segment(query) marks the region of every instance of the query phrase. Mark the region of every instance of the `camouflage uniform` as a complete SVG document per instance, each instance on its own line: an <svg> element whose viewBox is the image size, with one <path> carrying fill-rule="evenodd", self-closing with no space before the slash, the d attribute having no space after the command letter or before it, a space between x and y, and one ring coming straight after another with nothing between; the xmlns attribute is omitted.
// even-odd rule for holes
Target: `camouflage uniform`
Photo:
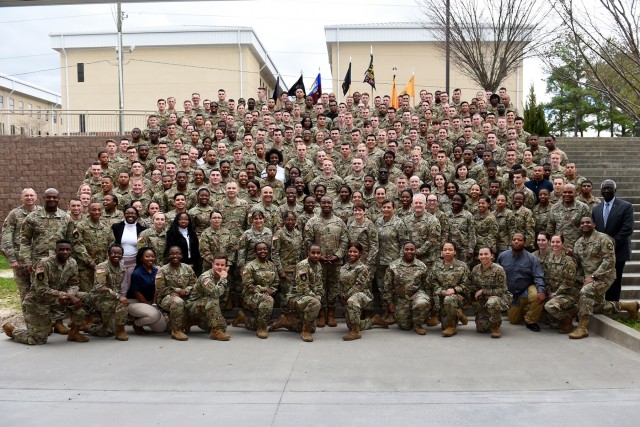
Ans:
<svg viewBox="0 0 640 427"><path fill-rule="evenodd" d="M109 225L110 226L117 223L122 222L124 219L124 215L122 211L117 209L116 209L110 214L105 210L102 215L100 219L107 221Z"/></svg>
<svg viewBox="0 0 640 427"><path fill-rule="evenodd" d="M401 256L401 248L409 239L410 234L404 221L395 215L387 222L381 217L374 223L378 231L378 258L376 261L375 283L378 290L382 290L384 286L384 278L387 269L390 264Z"/></svg>
<svg viewBox="0 0 640 427"><path fill-rule="evenodd" d="M478 299L478 307L475 318L476 328L479 332L488 332L491 325L497 324L500 325L502 321L501 317L501 313L509 308L512 297L506 286L506 274L503 268L496 263L492 263L488 269L484 270L481 264L475 266L472 271L471 276L471 294L474 295L478 290L482 289L483 293Z"/></svg>
<svg viewBox="0 0 640 427"><path fill-rule="evenodd" d="M25 264L34 264L41 259L50 256L54 255L56 241L64 236L70 219L69 215L65 212L59 209L54 213L49 213L44 209L40 209L36 211L29 213L24 220L21 227L21 237L18 261Z"/></svg>
<svg viewBox="0 0 640 427"><path fill-rule="evenodd" d="M535 223L534 231L536 236L542 231L547 231L548 226L549 222L552 205L550 203L545 207L539 204L535 205L532 211Z"/></svg>
<svg viewBox="0 0 640 427"><path fill-rule="evenodd" d="M496 218L498 226L498 231L496 243L497 249L496 253L498 254L510 248L511 238L515 225L514 213L510 209L506 208L502 212L494 211L494 215Z"/></svg>
<svg viewBox="0 0 640 427"><path fill-rule="evenodd" d="M580 295L581 281L576 281L576 264L573 258L563 253L559 257L550 252L545 258L543 265L545 273L545 283L550 294L555 294L555 296L546 302L544 307L546 312L552 317L558 320L562 320L569 316L570 311L576 306Z"/></svg>
<svg viewBox="0 0 640 427"><path fill-rule="evenodd" d="M36 263L31 279L32 285L23 301L23 312L26 327L16 327L13 332L13 338L18 342L30 345L45 344L51 330L51 325L54 321L63 319L68 313L75 324L84 324L87 311L83 308L76 309L73 305L63 305L57 300L68 293L76 296L85 302L87 298L86 294L79 291L79 278L76 260L69 258L62 266L54 255L43 259ZM57 313L62 313L61 317Z"/></svg>
<svg viewBox="0 0 640 427"><path fill-rule="evenodd" d="M378 238L378 231L373 222L366 218L363 218L363 224L358 224L354 218L351 218L346 224L350 242L357 242L361 244L363 248L361 259L364 264L373 272L376 262L378 254L378 247L379 243Z"/></svg>
<svg viewBox="0 0 640 427"><path fill-rule="evenodd" d="M327 189L326 194L331 197L334 201L338 199L339 188L344 184L344 180L337 175L332 175L331 177L327 177L322 174L312 180L310 184L309 183L309 188L311 191L315 191L316 186L320 184L324 185Z"/></svg>
<svg viewBox="0 0 640 427"><path fill-rule="evenodd" d="M513 210L514 225L511 236L516 233L520 233L524 235L526 240L525 241L526 249L531 251L535 246L536 239L535 230L535 220L533 216L532 211L524 206Z"/></svg>
<svg viewBox="0 0 640 427"><path fill-rule="evenodd" d="M157 272L155 281L156 287L158 304L160 308L169 314L169 329L173 330L177 329L181 331L186 324L187 316L186 304L185 302L196 282L196 275L189 265L181 263L179 267L175 268L169 264L163 265ZM179 296L178 290L185 290L188 294L184 297Z"/></svg>
<svg viewBox="0 0 640 427"><path fill-rule="evenodd" d="M12 210L7 216L3 224L2 231L1 249L10 264L18 261L21 235L21 227L27 215L34 211L27 211L23 205ZM21 301L23 300L30 286L30 279L28 274L24 270L24 265L20 262L18 268L13 270L15 282L18 289ZM35 210L43 209L36 205Z"/></svg>
<svg viewBox="0 0 640 427"><path fill-rule="evenodd" d="M210 226L210 217L213 207L209 206L203 207L199 205L196 205L187 212L191 216L196 233L198 237Z"/></svg>
<svg viewBox="0 0 640 427"><path fill-rule="evenodd" d="M251 214L256 211L261 211L264 215L264 227L273 230L277 230L281 225L281 217L277 205L273 203L267 207L263 202L261 202L252 206L247 217L247 223L250 224L251 222Z"/></svg>
<svg viewBox="0 0 640 427"><path fill-rule="evenodd" d="M114 242L114 236L110 226L104 221L100 220L96 222L88 218L79 222L71 233L71 240L73 244L72 256L77 260L80 280L80 290L87 292L93 289L96 264L106 261L109 246Z"/></svg>
<svg viewBox="0 0 640 427"><path fill-rule="evenodd" d="M578 303L579 317L589 317L594 313L611 314L620 311L619 302L605 301L605 293L616 278L615 263L615 246L612 238L605 234L594 230L591 236L580 237L575 244L574 253L577 263L577 278L581 281L586 278L593 277L593 282L582 286Z"/></svg>
<svg viewBox="0 0 640 427"><path fill-rule="evenodd" d="M243 300L254 313L254 317L247 317L245 324L248 330L265 329L267 322L271 319L274 302L272 295L278 290L279 282L275 264L270 261L261 262L260 260L256 259L247 264L242 271L243 294ZM271 295L265 295L265 290L270 290Z"/></svg>
<svg viewBox="0 0 640 427"><path fill-rule="evenodd" d="M157 262L159 264L163 264L164 260L163 259L166 247L167 240L167 230L165 229L159 232L155 230L156 229L152 227L142 231L138 237L137 249L140 249L144 247L150 247L154 249L158 257Z"/></svg>
<svg viewBox="0 0 640 427"><path fill-rule="evenodd" d="M486 246L490 249L492 253L496 253L496 244L498 237L498 224L496 218L491 212L482 217L479 213L474 216L476 235L476 245L474 251L475 256L479 253L479 249Z"/></svg>
<svg viewBox="0 0 640 427"><path fill-rule="evenodd" d="M427 265L433 265L440 255L442 232L440 223L435 216L425 211L421 217L417 217L415 213L405 219L405 224L410 234L409 239L416 247L416 257Z"/></svg>
<svg viewBox="0 0 640 427"><path fill-rule="evenodd" d="M457 249L457 253L456 258L467 263L467 255L473 255L476 244L476 237L475 224L472 214L463 209L462 211L457 214L450 212L448 216L449 222L448 240L454 243Z"/></svg>
<svg viewBox="0 0 640 427"><path fill-rule="evenodd" d="M306 224L303 236L303 247L306 252L312 243L320 245L322 256L329 256L334 255L339 259L334 263L324 265L324 281L326 293L323 298L323 307L328 305L333 306L339 293L338 285L340 268L343 258L346 254L349 241L349 236L346 226L342 220L333 214L330 218L326 218L321 214L311 218Z"/></svg>
<svg viewBox="0 0 640 427"><path fill-rule="evenodd" d="M581 217L591 217L591 211L586 204L576 201L570 206L566 207L562 201L551 207L549 222L546 231L552 235L557 234L563 235L565 239L565 247L572 248L581 235L579 228Z"/></svg>
<svg viewBox="0 0 640 427"><path fill-rule="evenodd" d="M213 270L208 270L198 278L190 293L187 303L187 310L190 324L198 325L202 329L208 331L214 329L226 330L227 325L221 311L220 301L224 294L228 292L228 282L226 278L217 277Z"/></svg>
<svg viewBox="0 0 640 427"><path fill-rule="evenodd" d="M451 264L445 264L441 259L437 262L431 272L430 280L433 284L434 288L434 297L439 297L443 313L448 319L457 319L456 311L463 308L469 296L469 289L471 282L469 269L466 263L455 259ZM455 289L455 294L446 296L445 291L450 288ZM447 322L443 320L443 325Z"/></svg>
<svg viewBox="0 0 640 427"><path fill-rule="evenodd" d="M274 234L273 238L271 258L277 268L278 274L285 273L285 278L280 277L280 288L279 295L281 308L286 311L288 310L288 295L294 282L296 271L296 265L300 262L302 245L302 234L299 229L294 228L291 232L284 226Z"/></svg>
<svg viewBox="0 0 640 427"><path fill-rule="evenodd" d="M271 229L264 227L262 231L259 231L252 227L245 231L240 238L238 246L238 265L241 269L248 263L256 258L255 250L254 249L256 244L260 242L266 243L270 251L271 251L273 236Z"/></svg>
<svg viewBox="0 0 640 427"><path fill-rule="evenodd" d="M349 218L353 216L353 203L350 201L344 204L340 201L336 201L333 208L333 213L341 219L347 224Z"/></svg>
<svg viewBox="0 0 640 427"><path fill-rule="evenodd" d="M119 301L120 295L120 288L125 275L125 268L120 263L115 268L109 260L96 265L95 274L94 286L91 292L91 300L93 308L101 313L103 328L107 331L112 332L114 327L124 326L127 322L128 314L128 308Z"/></svg>
<svg viewBox="0 0 640 427"><path fill-rule="evenodd" d="M410 264L401 258L392 262L385 275L384 288L382 299L387 306L395 304L395 317L400 328L404 330L408 330L426 323L427 315L436 302L433 298L433 290L427 279L428 274L426 265L416 257Z"/></svg>
<svg viewBox="0 0 640 427"><path fill-rule="evenodd" d="M290 289L286 297L288 301L288 306L297 313L304 323L309 325L313 325L320 311L322 304L321 302L324 295L323 276L323 268L321 263L311 263L307 258L296 264L295 269L295 284ZM294 322L294 331L302 328Z"/></svg>
<svg viewBox="0 0 640 427"><path fill-rule="evenodd" d="M342 266L340 273L340 294L346 309L346 316L348 326L355 324L359 325L359 330L370 329L372 323L371 319L373 312L373 296L369 286L370 280L370 268L360 261L354 264L348 263Z"/></svg>

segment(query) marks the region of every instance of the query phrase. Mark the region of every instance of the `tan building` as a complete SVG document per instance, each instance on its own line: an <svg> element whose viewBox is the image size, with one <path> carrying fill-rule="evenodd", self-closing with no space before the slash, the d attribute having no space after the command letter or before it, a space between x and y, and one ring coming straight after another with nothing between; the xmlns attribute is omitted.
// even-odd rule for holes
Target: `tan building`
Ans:
<svg viewBox="0 0 640 427"><path fill-rule="evenodd" d="M258 87L265 86L270 94L276 83L277 69L254 31L246 26L202 29L146 29L138 31L128 31L123 34L124 63L123 67L124 109L129 113L137 111L141 113L155 111L157 99L173 96L177 99L176 109L182 110L184 100L190 100L193 92L199 92L202 99L217 100L218 89L224 88L230 99L256 97ZM114 32L85 33L50 34L53 49L60 53L63 106L65 110L117 110L119 105L118 65L116 48L118 35Z"/></svg>
<svg viewBox="0 0 640 427"><path fill-rule="evenodd" d="M61 95L54 92L0 73L0 135L25 135L29 136L46 135L58 135L60 120L58 115L61 105Z"/></svg>
<svg viewBox="0 0 640 427"><path fill-rule="evenodd" d="M415 74L416 97L420 90L425 89L431 92L445 89L445 59L436 46L436 40L428 30L416 23L389 23L385 24L342 25L325 26L325 34L335 93L342 99L341 87L351 59L352 67L352 79L351 92L357 91L371 93L371 86L363 82L365 72L369 66L371 48L373 48L376 89L373 95L390 95L392 90L393 68L397 68L395 81L399 93L411 78L412 70ZM459 87L462 91L462 100L469 100L475 96L476 92L482 89L468 77L461 74L452 64L450 71L450 91ZM523 70L520 66L518 71L509 76L502 86L506 87L513 103L522 112L523 92Z"/></svg>

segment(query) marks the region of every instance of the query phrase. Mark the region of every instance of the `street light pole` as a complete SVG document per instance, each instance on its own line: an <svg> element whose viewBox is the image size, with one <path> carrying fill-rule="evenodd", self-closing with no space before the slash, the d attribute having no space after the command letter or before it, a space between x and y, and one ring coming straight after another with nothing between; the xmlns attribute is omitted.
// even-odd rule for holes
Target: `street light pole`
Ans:
<svg viewBox="0 0 640 427"><path fill-rule="evenodd" d="M120 135L124 135L124 100L123 77L123 47L122 24L123 19L120 1L117 4L117 39L118 61L118 72L119 94L119 131Z"/></svg>
<svg viewBox="0 0 640 427"><path fill-rule="evenodd" d="M446 0L446 27L445 46L446 50L445 69L445 84L446 88L445 90L448 95L450 92L450 0Z"/></svg>

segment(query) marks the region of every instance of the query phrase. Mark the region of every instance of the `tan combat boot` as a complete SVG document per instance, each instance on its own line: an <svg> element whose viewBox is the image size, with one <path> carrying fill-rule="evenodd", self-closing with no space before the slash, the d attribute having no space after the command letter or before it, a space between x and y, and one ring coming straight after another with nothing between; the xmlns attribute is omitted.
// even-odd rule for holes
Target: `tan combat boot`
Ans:
<svg viewBox="0 0 640 427"><path fill-rule="evenodd" d="M117 326L116 329L115 334L115 338L120 341L127 341L129 338L125 331L124 326Z"/></svg>
<svg viewBox="0 0 640 427"><path fill-rule="evenodd" d="M379 326L385 329L388 329L388 325L386 321L381 317L377 314L372 317L372 326Z"/></svg>
<svg viewBox="0 0 640 427"><path fill-rule="evenodd" d="M283 314L273 323L272 323L268 330L270 332L283 328L287 328L286 329L291 331L293 326L288 315Z"/></svg>
<svg viewBox="0 0 640 427"><path fill-rule="evenodd" d="M558 329L558 333L563 334L569 334L573 329L572 316L568 315L570 316L568 316L561 320L560 325Z"/></svg>
<svg viewBox="0 0 640 427"><path fill-rule="evenodd" d="M500 327L502 322L500 320L499 322L493 323L491 325L491 338L495 338L496 339L501 337Z"/></svg>
<svg viewBox="0 0 640 427"><path fill-rule="evenodd" d="M389 312L386 308L383 312L383 318L384 322L388 325L392 325L396 323L396 320L394 314Z"/></svg>
<svg viewBox="0 0 640 427"><path fill-rule="evenodd" d="M332 327L336 327L337 323L335 319L335 306L329 306L328 311L327 322L327 326Z"/></svg>
<svg viewBox="0 0 640 427"><path fill-rule="evenodd" d="M456 314L458 319L462 325L467 325L468 323L468 319L463 310L459 308L456 310Z"/></svg>
<svg viewBox="0 0 640 427"><path fill-rule="evenodd" d="M427 333L426 329L420 324L415 324L413 330L419 335L426 335Z"/></svg>
<svg viewBox="0 0 640 427"><path fill-rule="evenodd" d="M343 338L344 341L350 341L358 339L362 338L361 337L359 324L352 324L350 330Z"/></svg>
<svg viewBox="0 0 640 427"><path fill-rule="evenodd" d="M590 318L585 316L579 319L579 323L577 327L573 332L569 334L569 338L574 339L580 339L585 338L589 336L588 327Z"/></svg>
<svg viewBox="0 0 640 427"><path fill-rule="evenodd" d="M301 335L301 339L306 342L311 342L313 341L312 332L311 334L312 329L312 325L308 323L305 322L302 327Z"/></svg>
<svg viewBox="0 0 640 427"><path fill-rule="evenodd" d="M261 339L267 339L268 335L266 326L266 322L258 322L257 324L256 333L257 337Z"/></svg>
<svg viewBox="0 0 640 427"><path fill-rule="evenodd" d="M229 341L231 337L230 335L226 334L226 332L219 328L212 328L210 332L210 339L212 340L225 341Z"/></svg>
<svg viewBox="0 0 640 427"><path fill-rule="evenodd" d="M245 313L241 310L239 310L236 315L232 322L232 326L237 327L237 326L242 324L246 324L246 317Z"/></svg>
<svg viewBox="0 0 640 427"><path fill-rule="evenodd" d="M70 330L67 336L67 341L72 341L84 343L89 341L89 338L81 334L78 325L74 323L73 327Z"/></svg>
<svg viewBox="0 0 640 427"><path fill-rule="evenodd" d="M188 341L188 336L179 328L175 327L171 329L171 338L180 341Z"/></svg>
<svg viewBox="0 0 640 427"><path fill-rule="evenodd" d="M620 309L628 312L629 314L629 319L638 320L639 316L638 315L639 304L640 305L637 301L623 302L621 300L620 305Z"/></svg>
<svg viewBox="0 0 640 427"><path fill-rule="evenodd" d="M11 323L5 323L3 326L3 330L6 335L11 338L13 338L13 332L15 328L15 326Z"/></svg>
<svg viewBox="0 0 640 427"><path fill-rule="evenodd" d="M450 316L447 323L447 328L443 329L442 336L445 337L451 337L457 334L457 317L452 317Z"/></svg>
<svg viewBox="0 0 640 427"><path fill-rule="evenodd" d="M433 313L431 316L427 321L427 326L430 327L438 326L440 324L440 320L437 314Z"/></svg>
<svg viewBox="0 0 640 427"><path fill-rule="evenodd" d="M326 321L326 310L323 308L321 308L317 319L316 326L320 328L321 328L325 327Z"/></svg>
<svg viewBox="0 0 640 427"><path fill-rule="evenodd" d="M68 335L70 331L70 329L65 326L62 320L58 320L54 323L53 328L54 332L55 332L62 335Z"/></svg>

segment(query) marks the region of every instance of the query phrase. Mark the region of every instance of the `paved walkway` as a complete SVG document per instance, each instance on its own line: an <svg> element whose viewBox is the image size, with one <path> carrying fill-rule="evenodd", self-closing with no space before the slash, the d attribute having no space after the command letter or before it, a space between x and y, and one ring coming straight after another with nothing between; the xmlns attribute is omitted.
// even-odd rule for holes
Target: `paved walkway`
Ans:
<svg viewBox="0 0 640 427"><path fill-rule="evenodd" d="M27 347L0 336L0 366L4 367L0 388L0 418L3 426L43 425L45 417L50 425L185 425L297 426L336 425L432 425L487 426L558 425L569 426L636 425L640 412L640 356L596 336L576 342L545 328L539 335L517 326L503 326L503 338L497 341L476 333L472 325L461 327L457 337L442 339L435 327L424 337L395 329L365 331L362 341L342 342L346 328L343 323L336 328L324 328L315 335L315 343L303 343L296 334L282 331L271 333L268 340L258 340L251 331L229 327L233 339L228 343L212 342L203 331L194 332L187 343L173 341L166 336L133 337L124 344L108 338L93 338L89 344L68 343L62 336L54 335L46 346Z"/></svg>

